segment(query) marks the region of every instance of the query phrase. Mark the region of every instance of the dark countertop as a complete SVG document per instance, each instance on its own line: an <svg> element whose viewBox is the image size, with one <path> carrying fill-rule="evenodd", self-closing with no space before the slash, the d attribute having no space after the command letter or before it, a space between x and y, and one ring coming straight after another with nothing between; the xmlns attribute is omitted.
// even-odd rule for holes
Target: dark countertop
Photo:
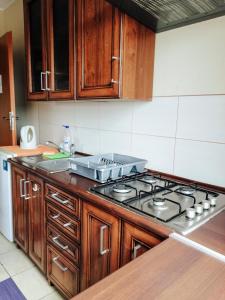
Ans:
<svg viewBox="0 0 225 300"><path fill-rule="evenodd" d="M181 243L170 238L112 274L72 299L77 300L126 300L130 299L135 300L163 299L168 300L180 299L185 300L200 300L225 299L225 264L211 257Z"/></svg>

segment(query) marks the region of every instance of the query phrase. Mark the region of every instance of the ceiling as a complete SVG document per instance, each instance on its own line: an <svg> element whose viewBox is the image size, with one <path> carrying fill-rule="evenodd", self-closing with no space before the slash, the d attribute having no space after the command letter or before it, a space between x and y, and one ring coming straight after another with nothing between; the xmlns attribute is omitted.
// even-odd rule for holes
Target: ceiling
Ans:
<svg viewBox="0 0 225 300"><path fill-rule="evenodd" d="M2 11L9 7L15 0L0 0L0 11Z"/></svg>

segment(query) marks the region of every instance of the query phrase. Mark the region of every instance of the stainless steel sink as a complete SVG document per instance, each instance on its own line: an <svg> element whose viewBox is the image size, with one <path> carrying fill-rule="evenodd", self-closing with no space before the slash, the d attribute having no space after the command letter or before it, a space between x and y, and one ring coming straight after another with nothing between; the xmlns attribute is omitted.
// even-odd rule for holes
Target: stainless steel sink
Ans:
<svg viewBox="0 0 225 300"><path fill-rule="evenodd" d="M48 172L52 174L55 173L66 171L70 169L70 158L64 158L66 159L49 160L38 162L35 167L37 168L35 169L41 169Z"/></svg>

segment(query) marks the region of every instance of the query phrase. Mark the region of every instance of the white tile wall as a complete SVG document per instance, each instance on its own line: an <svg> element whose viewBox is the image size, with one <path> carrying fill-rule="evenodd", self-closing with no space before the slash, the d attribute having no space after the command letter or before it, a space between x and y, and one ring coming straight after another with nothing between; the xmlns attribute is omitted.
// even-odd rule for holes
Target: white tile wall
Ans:
<svg viewBox="0 0 225 300"><path fill-rule="evenodd" d="M28 109L30 122L37 125L41 143L49 139L59 143L63 135L62 124L66 123L70 125L73 136L73 141L77 147L78 151L94 154L106 152L116 152L145 158L149 161L148 167L153 169L218 185L225 186L225 96L215 96L169 97L154 97L152 102L84 102L57 102L30 104Z"/></svg>

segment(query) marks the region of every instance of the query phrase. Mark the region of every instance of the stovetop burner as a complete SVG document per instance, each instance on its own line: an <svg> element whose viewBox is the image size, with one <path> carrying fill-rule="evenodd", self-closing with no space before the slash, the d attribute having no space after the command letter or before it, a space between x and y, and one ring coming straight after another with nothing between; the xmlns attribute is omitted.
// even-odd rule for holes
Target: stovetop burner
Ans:
<svg viewBox="0 0 225 300"><path fill-rule="evenodd" d="M123 184L117 184L113 186L113 192L118 193L124 194L125 193L130 193L132 189L132 188L127 185Z"/></svg>
<svg viewBox="0 0 225 300"><path fill-rule="evenodd" d="M185 195L189 195L187 196L192 195L195 193L195 189L190 186L183 186L179 188L178 189L177 191Z"/></svg>
<svg viewBox="0 0 225 300"><path fill-rule="evenodd" d="M155 184L159 181L158 180L156 177L149 175L145 175L145 176L141 178L141 180L151 184Z"/></svg>
<svg viewBox="0 0 225 300"><path fill-rule="evenodd" d="M156 206L164 206L165 204L165 198L155 197L153 199L153 204Z"/></svg>

